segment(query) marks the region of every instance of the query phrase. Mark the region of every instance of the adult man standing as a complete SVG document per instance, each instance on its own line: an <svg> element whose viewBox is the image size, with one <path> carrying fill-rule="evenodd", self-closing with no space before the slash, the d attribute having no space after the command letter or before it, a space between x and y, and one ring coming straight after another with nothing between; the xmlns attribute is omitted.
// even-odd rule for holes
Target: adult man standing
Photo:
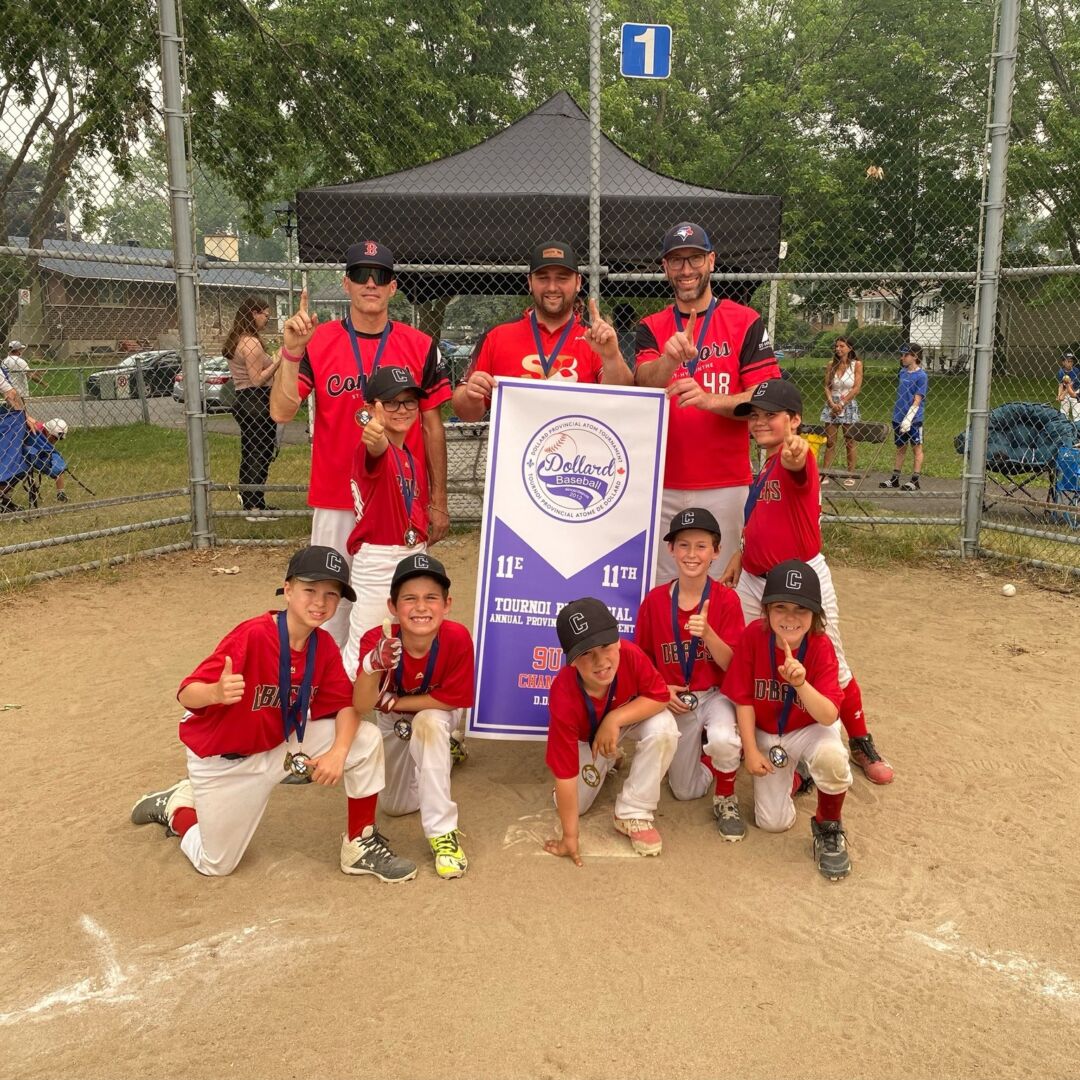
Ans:
<svg viewBox="0 0 1080 1080"><path fill-rule="evenodd" d="M667 521L692 505L709 509L722 528L718 566L724 567L738 547L751 474L747 426L732 417L735 406L749 399L753 387L765 379L781 377L764 324L757 311L727 299L717 301L712 292L710 276L715 266L715 253L702 226L685 221L670 228L663 238L661 262L675 295L675 304L643 319L637 329L635 378L638 385L666 388L670 403L661 521ZM667 546L661 544L657 566L657 583L674 579L677 570Z"/></svg>
<svg viewBox="0 0 1080 1080"><path fill-rule="evenodd" d="M576 256L570 244L554 240L538 244L532 251L527 282L534 306L521 318L491 327L476 344L468 371L453 393L452 405L457 416L466 421L480 420L490 405L492 391L497 377L515 377L630 386L634 380L622 355L614 329L600 317L595 301L590 300L591 326L586 327L577 314L577 302L582 283Z"/></svg>
<svg viewBox="0 0 1080 1080"><path fill-rule="evenodd" d="M8 355L2 363L3 373L12 386L16 389L24 403L30 400L29 386L30 379L38 383L43 381L40 373L32 372L23 354L26 347L21 341L11 340L8 347Z"/></svg>
<svg viewBox="0 0 1080 1080"><path fill-rule="evenodd" d="M299 309L284 325L280 364L271 389L270 414L277 423L293 419L303 399L315 393L315 413L308 503L313 509L311 544L334 547L349 564L345 546L356 521L350 481L354 455L361 442L362 427L370 420L365 395L368 378L381 366L407 367L424 393L421 424L414 426L407 444L412 453L425 461L429 482L429 543L433 543L445 536L449 525L446 486L446 442L439 406L450 398L450 387L437 345L427 334L389 318L389 301L398 290L392 254L383 244L369 240L351 245L346 254L343 288L351 304L343 320L318 325L318 316L308 310L307 290L302 291ZM325 627L342 647L347 639L351 605L343 601Z"/></svg>

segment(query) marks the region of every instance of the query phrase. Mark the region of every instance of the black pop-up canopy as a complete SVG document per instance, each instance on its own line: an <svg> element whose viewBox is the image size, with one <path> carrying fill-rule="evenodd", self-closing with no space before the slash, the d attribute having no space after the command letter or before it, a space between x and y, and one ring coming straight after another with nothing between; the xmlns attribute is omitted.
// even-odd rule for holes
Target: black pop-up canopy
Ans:
<svg viewBox="0 0 1080 1080"><path fill-rule="evenodd" d="M567 93L562 91L535 110L469 150L420 166L350 184L302 190L297 195L299 254L304 262L342 262L347 244L370 236L390 246L398 264L434 264L448 269L401 272L400 288L416 302L453 294L520 292L521 274L482 272L475 266L526 264L531 246L552 237L572 242L584 264L588 254L589 118ZM648 170L604 136L600 136L601 264L613 271L656 271L663 231L680 220L697 221L709 232L715 251L718 272L770 272L777 267L782 201L779 196L731 193L693 185ZM647 283L608 284L604 293L644 294L653 290Z"/></svg>

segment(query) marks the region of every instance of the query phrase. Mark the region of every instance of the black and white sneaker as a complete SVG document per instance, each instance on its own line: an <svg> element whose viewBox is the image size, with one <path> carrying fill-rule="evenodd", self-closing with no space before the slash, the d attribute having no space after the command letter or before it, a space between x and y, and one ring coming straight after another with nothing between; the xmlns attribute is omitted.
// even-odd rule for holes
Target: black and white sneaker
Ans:
<svg viewBox="0 0 1080 1080"><path fill-rule="evenodd" d="M901 490L911 492L920 490L920 479L918 475L913 475L910 480L901 485Z"/></svg>
<svg viewBox="0 0 1080 1080"><path fill-rule="evenodd" d="M829 880L839 880L851 873L851 864L846 845L846 835L840 821L831 821L819 822L816 817L811 817L814 856L819 872Z"/></svg>
<svg viewBox="0 0 1080 1080"><path fill-rule="evenodd" d="M344 833L340 854L340 868L345 874L356 875L370 874L387 883L397 883L413 879L417 873L417 866L405 858L396 856L390 848L387 839L380 834L374 825L369 825L360 836L352 840Z"/></svg>
<svg viewBox="0 0 1080 1080"><path fill-rule="evenodd" d="M900 481L899 476L894 475L889 478L880 482L879 484L879 488L884 489L898 489L900 486Z"/></svg>

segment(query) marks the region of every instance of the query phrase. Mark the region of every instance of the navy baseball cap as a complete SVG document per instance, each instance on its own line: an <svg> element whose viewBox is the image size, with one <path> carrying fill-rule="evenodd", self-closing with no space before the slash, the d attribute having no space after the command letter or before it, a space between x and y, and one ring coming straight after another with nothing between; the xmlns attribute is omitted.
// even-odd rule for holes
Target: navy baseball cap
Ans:
<svg viewBox="0 0 1080 1080"><path fill-rule="evenodd" d="M381 366L367 381L365 399L370 402L391 400L406 391L414 391L419 399L424 397L425 393L416 382L411 372L405 368L394 366Z"/></svg>
<svg viewBox="0 0 1080 1080"><path fill-rule="evenodd" d="M707 233L701 226L690 222L680 222L668 230L664 235L662 247L661 258L665 258L672 250L683 248L695 249L705 252L711 252L713 248Z"/></svg>
<svg viewBox="0 0 1080 1080"><path fill-rule="evenodd" d="M297 551L290 559L285 577L287 581L294 578L305 581L335 580L342 586L342 597L351 602L356 602L356 594L351 585L349 566L344 556L335 549L327 546L311 545ZM282 595L285 589L280 586L276 591L276 595Z"/></svg>
<svg viewBox="0 0 1080 1080"><path fill-rule="evenodd" d="M913 343L907 343L902 346L900 350L900 357L909 354L919 357L922 355L922 347Z"/></svg>
<svg viewBox="0 0 1080 1080"><path fill-rule="evenodd" d="M431 577L446 588L450 588L451 582L442 563L427 553L417 553L400 561L395 569L391 585L392 592L400 585L413 578L424 576Z"/></svg>
<svg viewBox="0 0 1080 1080"><path fill-rule="evenodd" d="M819 614L824 614L822 605L820 581L814 569L809 564L793 558L778 564L771 569L766 576L761 604L763 605L775 602L788 602L796 604Z"/></svg>
<svg viewBox="0 0 1080 1080"><path fill-rule="evenodd" d="M579 266L576 254L571 245L563 241L557 240L548 240L537 245L533 248L530 258L530 273L548 266L555 266L564 267L579 273Z"/></svg>
<svg viewBox="0 0 1080 1080"><path fill-rule="evenodd" d="M793 382L781 378L762 381L755 387L750 399L735 406L732 415L742 418L748 417L752 409L756 407L766 412L774 413L788 411L802 415L803 405L801 394L798 388Z"/></svg>
<svg viewBox="0 0 1080 1080"><path fill-rule="evenodd" d="M672 541L680 531L691 529L700 529L720 536L721 530L714 516L707 509L694 507L683 510L672 518L669 531L664 537L664 541Z"/></svg>
<svg viewBox="0 0 1080 1080"><path fill-rule="evenodd" d="M617 622L607 606L599 600L589 596L572 602L563 608L557 616L556 627L559 641L566 654L567 662L571 663L582 654L595 647L612 644L619 639Z"/></svg>
<svg viewBox="0 0 1080 1080"><path fill-rule="evenodd" d="M381 267L393 272L394 268L393 256L389 248L373 240L366 240L349 246L346 253L345 262L346 271L357 266Z"/></svg>

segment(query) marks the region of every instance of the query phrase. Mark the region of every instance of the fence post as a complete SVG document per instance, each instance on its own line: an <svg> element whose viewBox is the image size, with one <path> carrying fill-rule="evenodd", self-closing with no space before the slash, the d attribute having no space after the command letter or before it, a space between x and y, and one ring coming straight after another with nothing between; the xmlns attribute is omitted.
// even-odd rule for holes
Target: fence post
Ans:
<svg viewBox="0 0 1080 1080"><path fill-rule="evenodd" d="M180 39L178 31L176 0L158 0L164 121L167 149L174 268L176 273L180 337L186 401L190 404L201 400L199 367L197 304L193 242L191 195L188 170L184 104L180 71ZM208 501L209 485L206 463L204 417L200 411L189 407L186 411L193 543L196 548L209 547L211 542Z"/></svg>
<svg viewBox="0 0 1080 1080"><path fill-rule="evenodd" d="M995 346L1001 254L1004 226L1007 166L1019 23L1019 0L1000 0L997 47L992 56L995 65L992 111L987 127L990 155L983 219L982 256L978 274L976 299L977 325L971 392L967 420L967 439L961 553L965 557L977 555L982 515L985 483L990 386Z"/></svg>
<svg viewBox="0 0 1080 1080"><path fill-rule="evenodd" d="M148 403L148 393L146 383L145 374L142 367L142 361L136 353L135 362L135 378L136 390L140 403L141 421L146 424L150 424L150 417Z"/></svg>
<svg viewBox="0 0 1080 1080"><path fill-rule="evenodd" d="M589 70L590 74L589 99L590 152L589 161L589 295L599 303L600 291L600 116L602 0L591 0L589 7Z"/></svg>

